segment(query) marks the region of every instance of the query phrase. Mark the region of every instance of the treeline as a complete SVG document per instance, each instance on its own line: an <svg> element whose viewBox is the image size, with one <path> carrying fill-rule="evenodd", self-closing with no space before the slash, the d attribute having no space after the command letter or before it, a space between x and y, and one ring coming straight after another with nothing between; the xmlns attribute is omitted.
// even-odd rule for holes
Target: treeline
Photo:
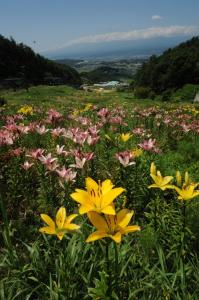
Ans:
<svg viewBox="0 0 199 300"><path fill-rule="evenodd" d="M132 73L131 73L127 70L124 68L118 68L107 66L102 66L88 72L81 72L81 74L80 74L84 82L86 82L90 84L108 81L119 80L126 78L130 78L132 77Z"/></svg>
<svg viewBox="0 0 199 300"><path fill-rule="evenodd" d="M59 64L45 58L40 55L35 53L31 48L27 46L22 43L18 43L12 38L8 39L0 35L0 86L7 87L28 87L29 85L48 84L64 84L79 85L81 82L80 76L76 70L68 66Z"/></svg>
<svg viewBox="0 0 199 300"><path fill-rule="evenodd" d="M172 49L169 49L160 56L153 56L146 62L142 66L137 72L135 77L135 81L134 83L138 90L140 88L145 89L145 92L150 91L156 94L160 94L166 91L174 91L182 87L186 84L199 84L199 37L195 37L190 40Z"/></svg>

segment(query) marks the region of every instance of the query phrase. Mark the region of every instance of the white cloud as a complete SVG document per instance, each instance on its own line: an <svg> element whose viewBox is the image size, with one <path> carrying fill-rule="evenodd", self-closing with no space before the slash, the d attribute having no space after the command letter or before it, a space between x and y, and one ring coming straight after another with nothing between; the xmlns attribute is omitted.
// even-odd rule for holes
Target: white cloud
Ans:
<svg viewBox="0 0 199 300"><path fill-rule="evenodd" d="M152 18L152 20L159 20L164 19L159 15L153 15Z"/></svg>
<svg viewBox="0 0 199 300"><path fill-rule="evenodd" d="M194 35L199 34L199 27L191 26L186 26L172 25L174 26L162 27L154 27L143 29L134 30L125 32L115 32L102 34L85 36L72 40L65 45L65 47L68 47L73 45L84 44L91 44L105 42L119 41L138 40L155 38L162 37L169 37L181 35Z"/></svg>

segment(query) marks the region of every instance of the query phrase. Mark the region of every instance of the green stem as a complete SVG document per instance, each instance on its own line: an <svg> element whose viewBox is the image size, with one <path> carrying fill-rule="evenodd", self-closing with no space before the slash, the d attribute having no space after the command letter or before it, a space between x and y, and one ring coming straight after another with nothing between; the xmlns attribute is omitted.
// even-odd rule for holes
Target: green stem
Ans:
<svg viewBox="0 0 199 300"><path fill-rule="evenodd" d="M118 282L119 284L118 277L119 273L118 266L119 268L118 253L118 248L116 243L114 243L115 257L115 277L114 275L115 279L115 285L116 293L119 297L119 286Z"/></svg>
<svg viewBox="0 0 199 300"><path fill-rule="evenodd" d="M155 196L154 205L154 226L156 232L157 230L157 199Z"/></svg>
<svg viewBox="0 0 199 300"><path fill-rule="evenodd" d="M182 227L183 231L182 229L183 234L182 239L182 249L181 253L182 257L183 275L184 286L186 286L186 281L185 264L185 246L186 230L186 204L184 200L183 199L182 210L182 221L183 229Z"/></svg>
<svg viewBox="0 0 199 300"><path fill-rule="evenodd" d="M107 295L110 296L111 296L112 292L111 276L110 266L109 255L109 241L107 241L106 244L106 267L108 278L108 284Z"/></svg>

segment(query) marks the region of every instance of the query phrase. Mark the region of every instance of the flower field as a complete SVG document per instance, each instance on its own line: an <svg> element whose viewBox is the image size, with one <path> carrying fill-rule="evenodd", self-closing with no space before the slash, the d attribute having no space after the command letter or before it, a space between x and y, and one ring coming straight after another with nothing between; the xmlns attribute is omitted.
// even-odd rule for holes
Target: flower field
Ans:
<svg viewBox="0 0 199 300"><path fill-rule="evenodd" d="M28 299L57 300L79 299L122 299L164 300L177 299L199 299L199 219L198 215L199 205L199 106L187 104L160 104L140 105L132 101L109 101L106 106L105 101L96 101L92 96L88 100L70 101L54 101L16 101L0 107L0 170L1 238L0 247L1 265L0 300Z"/></svg>

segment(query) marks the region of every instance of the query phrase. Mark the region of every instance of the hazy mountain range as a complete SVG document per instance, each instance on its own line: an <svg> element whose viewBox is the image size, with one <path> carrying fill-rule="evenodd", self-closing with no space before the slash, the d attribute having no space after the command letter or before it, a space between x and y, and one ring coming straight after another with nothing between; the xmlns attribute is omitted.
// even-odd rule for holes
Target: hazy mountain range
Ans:
<svg viewBox="0 0 199 300"><path fill-rule="evenodd" d="M169 37L162 37L150 39L146 39L130 41L117 41L107 42L88 44L78 44L65 47L54 50L43 52L41 54L51 59L62 59L66 58L77 59L121 59L125 58L146 57L150 56L153 54L160 54L168 48L176 46L180 43L185 41L192 37L190 34L190 36L186 35L187 36Z"/></svg>

